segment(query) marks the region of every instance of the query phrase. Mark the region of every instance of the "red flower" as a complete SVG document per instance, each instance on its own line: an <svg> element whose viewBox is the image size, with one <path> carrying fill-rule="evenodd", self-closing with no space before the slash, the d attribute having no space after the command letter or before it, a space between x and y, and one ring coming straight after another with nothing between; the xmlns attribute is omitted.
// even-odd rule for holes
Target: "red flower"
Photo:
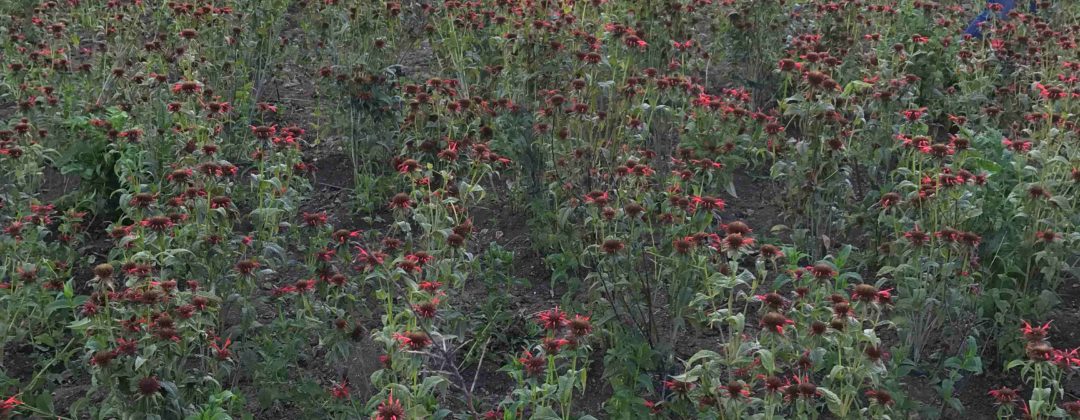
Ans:
<svg viewBox="0 0 1080 420"><path fill-rule="evenodd" d="M817 389L816 385L809 381L809 377L804 377L794 376L794 383L789 382L789 383L784 390L788 398L795 397L809 399L821 395L821 392Z"/></svg>
<svg viewBox="0 0 1080 420"><path fill-rule="evenodd" d="M427 319L431 319L435 317L439 303L440 302L438 298L434 298L429 301L418 304L412 305L413 310L419 317Z"/></svg>
<svg viewBox="0 0 1080 420"><path fill-rule="evenodd" d="M362 232L358 230L356 231L350 231L346 229L340 229L331 234L336 243L342 244L346 243L349 239L358 238Z"/></svg>
<svg viewBox="0 0 1080 420"><path fill-rule="evenodd" d="M561 338L545 337L542 342L542 347L544 348L545 354L550 355L554 355L558 353L561 348L571 343L569 340Z"/></svg>
<svg viewBox="0 0 1080 420"><path fill-rule="evenodd" d="M126 355L131 356L137 353L137 340L128 340L120 337L116 339L117 343L117 349L114 351L119 355Z"/></svg>
<svg viewBox="0 0 1080 420"><path fill-rule="evenodd" d="M592 329L589 316L575 315L574 318L569 321L569 327L571 334L577 337L582 337L591 333Z"/></svg>
<svg viewBox="0 0 1080 420"><path fill-rule="evenodd" d="M395 195L391 199L389 207L392 209L410 209L414 203L410 197L407 193L402 192Z"/></svg>
<svg viewBox="0 0 1080 420"><path fill-rule="evenodd" d="M522 357L517 360L523 365L527 374L535 376L541 374L546 369L547 363L544 358L538 355L533 355L530 351L525 351Z"/></svg>
<svg viewBox="0 0 1080 420"><path fill-rule="evenodd" d="M837 273L829 263L822 262L806 268L810 273L820 280L823 280L831 278L837 275Z"/></svg>
<svg viewBox="0 0 1080 420"><path fill-rule="evenodd" d="M141 379L138 383L138 389L139 393L145 396L149 396L157 393L160 391L161 387L159 380L155 377L151 376Z"/></svg>
<svg viewBox="0 0 1080 420"><path fill-rule="evenodd" d="M761 256L761 258L770 259L775 259L780 258L784 256L784 252L778 246L767 244L761 246L758 250L758 252Z"/></svg>
<svg viewBox="0 0 1080 420"><path fill-rule="evenodd" d="M695 243L692 237L684 237L682 238L677 238L673 240L672 244L675 251L680 254L685 254L689 253L692 249Z"/></svg>
<svg viewBox="0 0 1080 420"><path fill-rule="evenodd" d="M1018 140L1014 141L1007 138L1003 138L1002 143L1005 147L1015 152L1020 153L1026 152L1031 150L1033 142L1026 140Z"/></svg>
<svg viewBox="0 0 1080 420"><path fill-rule="evenodd" d="M1051 198L1051 193L1044 187L1035 183L1034 185L1030 186L1028 190L1028 194L1032 199L1047 198Z"/></svg>
<svg viewBox="0 0 1080 420"><path fill-rule="evenodd" d="M785 388L785 383L781 378L774 376L769 376L764 378L765 391L770 394L774 394L778 392L783 392Z"/></svg>
<svg viewBox="0 0 1080 420"><path fill-rule="evenodd" d="M1064 403L1062 407L1069 416L1073 418L1080 418L1080 401L1073 401Z"/></svg>
<svg viewBox="0 0 1080 420"><path fill-rule="evenodd" d="M190 94L196 93L202 90L202 86L200 83L193 81L181 81L176 83L172 87L172 92L175 94L183 93Z"/></svg>
<svg viewBox="0 0 1080 420"><path fill-rule="evenodd" d="M642 39L635 35L628 35L624 40L626 45L629 47L635 47L640 50L644 50L648 44Z"/></svg>
<svg viewBox="0 0 1080 420"><path fill-rule="evenodd" d="M610 200L608 192L592 191L585 195L583 199L585 203L595 204L598 206L603 206L607 204Z"/></svg>
<svg viewBox="0 0 1080 420"><path fill-rule="evenodd" d="M567 314L559 309L557 306L553 309L540 312L537 316L538 321L542 327L546 330L553 332L561 330L568 322Z"/></svg>
<svg viewBox="0 0 1080 420"><path fill-rule="evenodd" d="M383 264L385 260L386 254L379 252L372 253L359 246L354 248L357 252L357 253L354 259L357 263L361 264L361 268L378 266Z"/></svg>
<svg viewBox="0 0 1080 420"><path fill-rule="evenodd" d="M850 299L863 302L871 302L876 301L883 304L889 303L891 300L891 289L888 289L879 291L875 286L868 284L858 284L853 292Z"/></svg>
<svg viewBox="0 0 1080 420"><path fill-rule="evenodd" d="M311 291L315 289L316 281L313 279L297 280L294 285L294 290L298 293L302 294Z"/></svg>
<svg viewBox="0 0 1080 420"><path fill-rule="evenodd" d="M889 353L884 351L881 347L875 346L868 346L864 349L864 353L870 361L876 363L880 361L889 357Z"/></svg>
<svg viewBox="0 0 1080 420"><path fill-rule="evenodd" d="M295 286L289 285L291 286L275 287L271 292L273 297L281 297L297 291Z"/></svg>
<svg viewBox="0 0 1080 420"><path fill-rule="evenodd" d="M141 226L146 227L151 230L158 232L164 231L170 228L174 225L173 221L167 216L153 216L140 222Z"/></svg>
<svg viewBox="0 0 1080 420"><path fill-rule="evenodd" d="M243 260L235 264L235 268L238 273L243 276L247 276L252 274L255 270L259 268L260 264L257 260L251 259L247 260Z"/></svg>
<svg viewBox="0 0 1080 420"><path fill-rule="evenodd" d="M408 347L410 350L417 351L421 350L432 344L431 338L424 332L416 331L418 332L407 332L403 334L395 334L394 338L398 340L402 347Z"/></svg>
<svg viewBox="0 0 1080 420"><path fill-rule="evenodd" d="M117 353L113 351L106 350L102 350L97 352L91 357L90 361L90 365L95 366L105 367L109 365L114 358L116 357Z"/></svg>
<svg viewBox="0 0 1080 420"><path fill-rule="evenodd" d="M930 235L923 231L921 231L917 226L912 230L904 233L904 237L915 246L920 246L924 245L930 241Z"/></svg>
<svg viewBox="0 0 1080 420"><path fill-rule="evenodd" d="M277 133L277 125L272 125L270 126L250 126L251 131L257 138L262 139L269 139Z"/></svg>
<svg viewBox="0 0 1080 420"><path fill-rule="evenodd" d="M743 251L752 246L755 241L753 238L747 237L740 233L731 233L724 237L720 244L721 249L727 252L732 253Z"/></svg>
<svg viewBox="0 0 1080 420"><path fill-rule="evenodd" d="M393 397L393 392L391 389L387 401L383 402L377 407L374 419L377 420L405 420L405 411L400 400Z"/></svg>
<svg viewBox="0 0 1080 420"><path fill-rule="evenodd" d="M746 384L741 381L731 381L723 388L729 398L750 397L750 392Z"/></svg>
<svg viewBox="0 0 1080 420"><path fill-rule="evenodd" d="M397 165L396 169L398 172L403 174L419 170L421 167L420 163L414 159L404 159L401 163Z"/></svg>
<svg viewBox="0 0 1080 420"><path fill-rule="evenodd" d="M314 213L303 212L302 217L305 223L306 224L311 227L316 227L324 225L327 223L328 216L326 212L322 212Z"/></svg>
<svg viewBox="0 0 1080 420"><path fill-rule="evenodd" d="M694 383L677 380L668 380L663 382L665 387L669 390L677 394L681 395L685 395L697 386Z"/></svg>
<svg viewBox="0 0 1080 420"><path fill-rule="evenodd" d="M779 334L783 334L783 330L786 325L793 325L794 321L787 318L784 315L777 312L769 312L762 317L760 324L764 327Z"/></svg>
<svg viewBox="0 0 1080 420"><path fill-rule="evenodd" d="M1021 331L1025 339L1030 342L1040 342L1047 338L1048 336L1049 327L1052 321L1047 322L1041 326L1037 327L1032 325L1027 321L1022 321L1023 325Z"/></svg>
<svg viewBox="0 0 1080 420"><path fill-rule="evenodd" d="M1056 365L1061 369L1066 371L1080 366L1080 349L1062 350L1058 349L1054 349L1050 356L1050 361Z"/></svg>
<svg viewBox="0 0 1080 420"><path fill-rule="evenodd" d="M662 411L662 407L660 403L655 402L648 400L644 400L643 405L649 409L651 414L656 415L660 414Z"/></svg>
<svg viewBox="0 0 1080 420"><path fill-rule="evenodd" d="M763 303L773 309L780 309L786 307L788 303L786 299L778 293L774 292L758 295L753 296L754 299L758 301Z"/></svg>
<svg viewBox="0 0 1080 420"><path fill-rule="evenodd" d="M228 347L232 344L231 338L227 338L221 345L217 344L217 340L210 341L210 346L213 350L218 360L228 360L231 356L231 352Z"/></svg>
<svg viewBox="0 0 1080 420"><path fill-rule="evenodd" d="M332 397L336 399L346 399L350 398L350 394L349 383L347 379L342 382L334 382L329 391Z"/></svg>
<svg viewBox="0 0 1080 420"><path fill-rule="evenodd" d="M901 111L901 115L910 122L914 122L920 119L924 115L928 112L926 107L916 109L908 110Z"/></svg>
<svg viewBox="0 0 1080 420"><path fill-rule="evenodd" d="M995 400L995 405L1012 405L1019 398L1019 394L1018 390L1006 387L1002 387L998 389L991 390L987 393Z"/></svg>
<svg viewBox="0 0 1080 420"><path fill-rule="evenodd" d="M704 196L691 196L691 201L693 208L701 207L707 210L723 210L726 205L725 201L719 198Z"/></svg>
<svg viewBox="0 0 1080 420"><path fill-rule="evenodd" d="M607 239L602 243L601 247L605 253L614 254L622 250L625 246L622 241L615 239Z"/></svg>
<svg viewBox="0 0 1080 420"><path fill-rule="evenodd" d="M398 262L398 267L408 272L421 272L424 264L430 261L432 257L421 251L419 251L413 254L406 255L403 260Z"/></svg>
<svg viewBox="0 0 1080 420"><path fill-rule="evenodd" d="M789 72L802 69L802 64L795 61L791 59L781 59L778 64L778 68L782 71Z"/></svg>
<svg viewBox="0 0 1080 420"><path fill-rule="evenodd" d="M0 403L0 415L6 416L16 407L25 403L18 399L16 394L15 396L8 397L8 398L1 402Z"/></svg>
<svg viewBox="0 0 1080 420"><path fill-rule="evenodd" d="M1062 237L1050 229L1046 229L1038 232L1035 235L1035 239L1042 242L1047 243L1052 243L1056 241Z"/></svg>
<svg viewBox="0 0 1080 420"><path fill-rule="evenodd" d="M865 394L867 398L876 403L883 406L892 406L895 402L892 396L887 391L881 390L868 390Z"/></svg>

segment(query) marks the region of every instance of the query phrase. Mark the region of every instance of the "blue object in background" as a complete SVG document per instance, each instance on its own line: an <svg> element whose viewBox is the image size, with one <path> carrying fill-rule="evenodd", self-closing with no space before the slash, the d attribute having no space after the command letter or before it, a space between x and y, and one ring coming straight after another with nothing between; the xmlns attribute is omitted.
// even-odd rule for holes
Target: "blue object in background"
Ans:
<svg viewBox="0 0 1080 420"><path fill-rule="evenodd" d="M978 38L982 38L982 33L979 24L988 20L991 14L991 11L988 6L984 11L971 21L965 33ZM990 0L986 4L1000 4L1003 8L998 14L998 18L1003 20L1008 18L1007 14L1016 7L1017 0ZM1037 11L1035 0L1029 0L1029 10L1033 13Z"/></svg>

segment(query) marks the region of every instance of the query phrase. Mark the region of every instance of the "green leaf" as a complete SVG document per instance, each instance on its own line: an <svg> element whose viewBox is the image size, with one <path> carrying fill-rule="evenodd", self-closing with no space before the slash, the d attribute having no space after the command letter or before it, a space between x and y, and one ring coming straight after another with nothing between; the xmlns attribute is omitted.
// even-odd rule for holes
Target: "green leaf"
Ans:
<svg viewBox="0 0 1080 420"><path fill-rule="evenodd" d="M88 318L82 318L84 319L77 320L70 323L67 327L70 329L77 331L83 331L89 327L92 321Z"/></svg>
<svg viewBox="0 0 1080 420"><path fill-rule="evenodd" d="M686 361L686 364L690 365L699 360L706 359L720 359L721 357L718 353L708 350L701 350L694 354L691 358Z"/></svg>
<svg viewBox="0 0 1080 420"><path fill-rule="evenodd" d="M763 367L770 373L776 372L775 358L772 352L766 349L760 349L757 353Z"/></svg>
<svg viewBox="0 0 1080 420"><path fill-rule="evenodd" d="M529 419L536 420L561 420L561 416L553 409L549 407L545 406L541 406L536 408L533 414Z"/></svg>

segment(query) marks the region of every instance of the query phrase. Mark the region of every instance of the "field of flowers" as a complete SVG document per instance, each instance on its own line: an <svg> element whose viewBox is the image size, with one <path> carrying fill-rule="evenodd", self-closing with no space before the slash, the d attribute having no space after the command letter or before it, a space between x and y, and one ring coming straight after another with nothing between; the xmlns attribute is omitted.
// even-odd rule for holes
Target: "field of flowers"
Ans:
<svg viewBox="0 0 1080 420"><path fill-rule="evenodd" d="M1080 37L1080 2L950 0L34 0L0 0L0 418L83 419L765 419L1080 418Z"/></svg>

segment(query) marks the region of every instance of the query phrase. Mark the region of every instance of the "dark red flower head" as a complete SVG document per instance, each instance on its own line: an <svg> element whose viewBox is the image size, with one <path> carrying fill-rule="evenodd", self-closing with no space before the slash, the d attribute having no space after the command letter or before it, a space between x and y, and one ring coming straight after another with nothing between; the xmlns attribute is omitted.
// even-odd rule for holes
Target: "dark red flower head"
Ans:
<svg viewBox="0 0 1080 420"><path fill-rule="evenodd" d="M601 247L605 253L614 254L622 250L625 246L623 242L617 239L607 239L602 243Z"/></svg>
<svg viewBox="0 0 1080 420"><path fill-rule="evenodd" d="M837 273L829 263L822 262L806 268L810 273L820 280L830 279L830 278L834 277Z"/></svg>
<svg viewBox="0 0 1080 420"><path fill-rule="evenodd" d="M156 377L151 376L141 379L138 383L138 389L139 393L145 396L149 396L157 393L161 390L161 385L159 381Z"/></svg>
<svg viewBox="0 0 1080 420"><path fill-rule="evenodd" d="M407 193L401 192L393 196L390 202L390 209L409 209L413 206L413 202L410 197Z"/></svg>

